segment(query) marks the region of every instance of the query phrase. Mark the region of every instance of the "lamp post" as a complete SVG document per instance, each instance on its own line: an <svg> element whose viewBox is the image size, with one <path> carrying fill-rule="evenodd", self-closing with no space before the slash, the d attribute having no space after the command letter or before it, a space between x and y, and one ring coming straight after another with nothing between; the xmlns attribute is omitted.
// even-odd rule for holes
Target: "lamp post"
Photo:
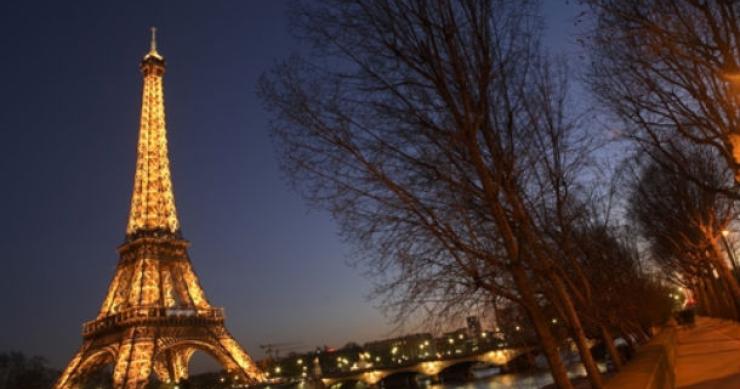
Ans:
<svg viewBox="0 0 740 389"><path fill-rule="evenodd" d="M725 229L721 231L722 240L731 262L733 269L734 273L737 274L737 265L734 251L730 246L728 242L727 237L729 235L730 231L726 229Z"/></svg>

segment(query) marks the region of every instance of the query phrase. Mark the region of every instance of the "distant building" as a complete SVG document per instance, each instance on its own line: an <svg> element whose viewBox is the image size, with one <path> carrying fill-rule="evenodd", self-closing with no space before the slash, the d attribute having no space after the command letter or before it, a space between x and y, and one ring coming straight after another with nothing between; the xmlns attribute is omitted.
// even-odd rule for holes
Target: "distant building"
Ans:
<svg viewBox="0 0 740 389"><path fill-rule="evenodd" d="M481 336L482 331L482 327L478 316L470 316L466 318L468 333L468 337L477 337Z"/></svg>
<svg viewBox="0 0 740 389"><path fill-rule="evenodd" d="M436 350L434 337L428 333L419 333L395 338L376 341L365 343L364 348L367 354L368 359L375 365L387 366L396 365L402 365L428 359L436 358Z"/></svg>
<svg viewBox="0 0 740 389"><path fill-rule="evenodd" d="M342 348L335 350L323 351L317 355L319 359L319 365L323 374L326 375L349 372L360 369L361 356L364 352L363 348L359 345L355 343L349 343Z"/></svg>
<svg viewBox="0 0 740 389"><path fill-rule="evenodd" d="M469 343L471 338L468 334L468 328L462 328L457 330L445 333L439 338L437 338L437 349L443 358L453 357L456 355L462 355L470 352L471 348Z"/></svg>

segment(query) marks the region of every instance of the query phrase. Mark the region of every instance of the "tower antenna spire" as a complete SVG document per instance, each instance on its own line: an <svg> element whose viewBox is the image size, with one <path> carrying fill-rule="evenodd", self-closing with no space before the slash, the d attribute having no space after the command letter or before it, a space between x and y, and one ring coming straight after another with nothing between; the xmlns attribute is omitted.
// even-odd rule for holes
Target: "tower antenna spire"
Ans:
<svg viewBox="0 0 740 389"><path fill-rule="evenodd" d="M159 54L157 50L156 31L158 30L153 25L150 29L151 33L150 45L150 49L148 53L143 58L145 61L152 58L161 62L163 61L163 57Z"/></svg>
<svg viewBox="0 0 740 389"><path fill-rule="evenodd" d="M150 28L151 32L151 37L150 52L155 53L157 52L156 31L157 30L155 26L153 26Z"/></svg>

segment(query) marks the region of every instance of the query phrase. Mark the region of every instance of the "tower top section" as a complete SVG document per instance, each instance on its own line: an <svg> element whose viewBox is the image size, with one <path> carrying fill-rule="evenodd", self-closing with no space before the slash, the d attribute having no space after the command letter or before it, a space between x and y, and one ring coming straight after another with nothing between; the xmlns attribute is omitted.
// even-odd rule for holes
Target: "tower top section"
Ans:
<svg viewBox="0 0 740 389"><path fill-rule="evenodd" d="M128 240L142 235L179 234L180 228L175 205L169 162L163 91L164 58L156 51L156 29L152 27L152 37L150 51L143 57L140 67L143 74L143 92L135 175L131 207L126 234Z"/></svg>
<svg viewBox="0 0 740 389"><path fill-rule="evenodd" d="M157 73L160 75L164 73L165 65L164 57L157 51L156 31L157 31L156 27L151 27L151 34L150 49L148 53L143 56L140 67L143 73Z"/></svg>

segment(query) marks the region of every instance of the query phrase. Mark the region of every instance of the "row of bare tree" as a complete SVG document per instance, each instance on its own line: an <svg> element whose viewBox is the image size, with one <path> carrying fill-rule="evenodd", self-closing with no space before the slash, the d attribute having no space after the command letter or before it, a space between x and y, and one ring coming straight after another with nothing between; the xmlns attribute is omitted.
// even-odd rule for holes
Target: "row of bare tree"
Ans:
<svg viewBox="0 0 740 389"><path fill-rule="evenodd" d="M594 126L571 108L567 65L543 53L538 2L521 0L385 0L363 1L327 0L295 4L292 16L296 34L306 42L306 52L282 62L262 78L260 95L273 116L273 133L285 172L306 199L332 212L345 238L358 248L358 257L377 284L376 295L399 321L421 313L438 321L453 320L472 311L504 312L513 307L524 312L548 362L557 388L572 388L560 351L569 339L576 346L592 387L603 388L603 380L589 348L589 339L601 339L616 369L623 361L613 344L616 336L631 342L647 340L650 327L666 319L673 307L665 275L695 290L697 282L709 289L710 269L719 273L724 283L711 281L712 291L701 296L728 306L740 300L722 265L722 251L705 240L732 220L734 187L716 159L700 159L706 166L693 165L699 155L721 156L723 152L698 146L694 156L692 138L676 143L668 134L691 131L638 115L655 109L629 106L654 96L654 91L641 92L630 85L646 83L631 77L630 68L657 65L647 56L632 62L634 15L622 18L622 10L634 8L634 14L643 17L642 1L590 1L584 4L594 25L587 38L595 60L588 79L599 97L623 122L635 139L656 138L660 146L641 147L657 156L677 148L688 163L675 165L675 153L635 167L633 180L606 180L600 166L605 153ZM621 191L603 182L630 183L628 219L615 213ZM649 245L651 262L645 261L636 229L625 227L626 220L635 220ZM658 3L645 20L662 24ZM716 180L710 180L699 170L715 166ZM676 204L661 203L664 191L676 196ZM671 228L672 216L677 217L685 231ZM655 34L648 26L639 34Z"/></svg>
<svg viewBox="0 0 740 389"><path fill-rule="evenodd" d="M649 246L651 259L662 269L664 274L693 292L702 313L736 319L740 317L740 289L732 251L725 237L737 216L738 186L733 177L738 177L739 168L740 100L740 4L732 1L712 0L703 1L685 0L675 1L587 0L594 13L595 25L589 41L593 61L589 81L601 102L623 122L625 132L645 158L632 182L630 197L630 214Z"/></svg>

